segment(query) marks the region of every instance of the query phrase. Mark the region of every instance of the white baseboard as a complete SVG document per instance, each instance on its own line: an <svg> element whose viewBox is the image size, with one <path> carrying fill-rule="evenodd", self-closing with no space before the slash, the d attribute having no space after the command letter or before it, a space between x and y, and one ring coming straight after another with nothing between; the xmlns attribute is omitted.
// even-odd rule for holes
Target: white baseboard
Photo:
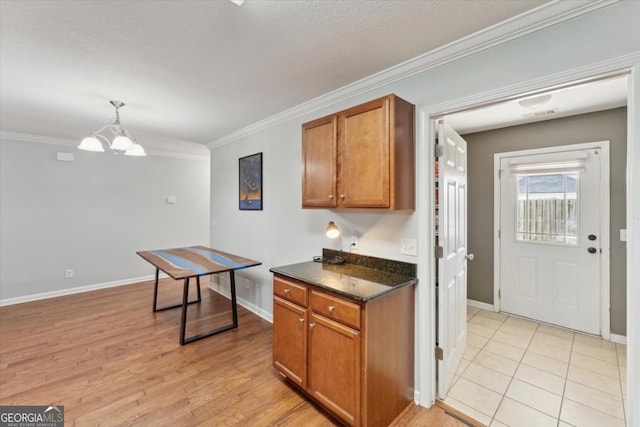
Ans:
<svg viewBox="0 0 640 427"><path fill-rule="evenodd" d="M240 297L237 297L237 303L243 307L267 321L273 324L273 315L267 311L256 305ZM219 285L212 281L209 287L212 290L229 299L231 299L230 291L222 288Z"/></svg>
<svg viewBox="0 0 640 427"><path fill-rule="evenodd" d="M475 301L476 300L467 299L467 304L470 306L478 308L489 311L494 311L494 307L492 304L488 304L483 302Z"/></svg>
<svg viewBox="0 0 640 427"><path fill-rule="evenodd" d="M0 299L0 307L34 301L69 295L87 292L102 289L138 283L155 279L155 275L148 275L150 276L145 276L108 282L85 286L65 289L41 293L6 299ZM160 279L170 277L162 272L159 277Z"/></svg>
<svg viewBox="0 0 640 427"><path fill-rule="evenodd" d="M610 341L615 343L627 345L627 337L625 336L611 333L610 336Z"/></svg>

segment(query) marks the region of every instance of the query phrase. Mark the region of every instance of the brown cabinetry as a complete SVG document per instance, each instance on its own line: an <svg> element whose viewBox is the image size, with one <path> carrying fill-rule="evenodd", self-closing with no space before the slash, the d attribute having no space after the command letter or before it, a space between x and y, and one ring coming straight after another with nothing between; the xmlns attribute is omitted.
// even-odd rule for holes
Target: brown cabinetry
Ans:
<svg viewBox="0 0 640 427"><path fill-rule="evenodd" d="M304 208L336 208L402 210L415 208L415 146L414 105L392 94L302 125L303 189L302 204Z"/></svg>
<svg viewBox="0 0 640 427"><path fill-rule="evenodd" d="M355 301L304 282L275 274L274 279L273 364L281 373L318 403L348 425L359 426L388 425L413 401L413 311L414 307L413 286L406 286L369 302Z"/></svg>

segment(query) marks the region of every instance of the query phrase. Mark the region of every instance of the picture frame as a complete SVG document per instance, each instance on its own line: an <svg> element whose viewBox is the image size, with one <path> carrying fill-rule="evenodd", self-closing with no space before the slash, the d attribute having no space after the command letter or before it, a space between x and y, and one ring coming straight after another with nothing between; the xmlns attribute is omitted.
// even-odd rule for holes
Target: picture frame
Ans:
<svg viewBox="0 0 640 427"><path fill-rule="evenodd" d="M263 152L239 158L239 210L263 210L263 181L262 168Z"/></svg>

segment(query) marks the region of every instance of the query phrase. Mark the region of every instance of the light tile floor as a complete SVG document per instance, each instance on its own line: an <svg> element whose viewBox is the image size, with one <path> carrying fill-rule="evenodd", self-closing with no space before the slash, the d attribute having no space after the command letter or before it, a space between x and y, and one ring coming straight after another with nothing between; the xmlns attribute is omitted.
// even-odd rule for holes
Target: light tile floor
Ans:
<svg viewBox="0 0 640 427"><path fill-rule="evenodd" d="M626 346L606 341L599 338L503 314L483 310L468 306L467 311L467 348L448 394L444 402L488 426L542 426L625 426L626 384Z"/></svg>

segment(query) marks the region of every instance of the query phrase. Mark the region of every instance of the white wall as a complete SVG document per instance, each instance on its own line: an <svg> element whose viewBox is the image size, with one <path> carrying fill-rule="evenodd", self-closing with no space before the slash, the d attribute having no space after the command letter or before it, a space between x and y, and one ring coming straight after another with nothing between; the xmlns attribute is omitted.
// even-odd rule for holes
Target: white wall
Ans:
<svg viewBox="0 0 640 427"><path fill-rule="evenodd" d="M249 286L239 286L239 296L267 312L271 312L271 287L269 267L308 260L320 252L322 247L338 247L322 235L328 220L333 220L350 235L355 234L360 237L360 253L416 263L418 258L400 255L400 238L405 237L418 238L418 218L426 218L427 212L366 213L301 209L301 123L393 92L416 105L416 110L556 73L640 50L640 39L636 33L637 20L640 16L640 1L619 3L484 51L354 96L346 100L270 127L248 136L239 137L230 144L212 148L211 159L211 215L216 224L211 230L211 245L215 247L262 261L263 266L237 274L253 283ZM238 158L263 151L264 211L238 211ZM418 268L422 275L427 273L425 268ZM348 240L343 240L344 249L348 248Z"/></svg>
<svg viewBox="0 0 640 427"><path fill-rule="evenodd" d="M0 302L7 303L66 293L82 287L97 287L115 282L124 282L154 274L153 267L137 255L135 251L209 243L209 163L206 157L196 160L151 156L137 158L81 151L69 146L11 140L6 137L0 141ZM74 162L56 161L56 152L73 153ZM176 196L177 204L166 204L166 196ZM74 269L74 278L65 278L65 269Z"/></svg>
<svg viewBox="0 0 640 427"><path fill-rule="evenodd" d="M336 96L317 103L324 106L332 99L338 100L334 105L319 108L315 111L297 116L293 111L288 120L263 128L254 124L255 133L238 132L237 137L223 139L233 144L212 147L211 162L211 214L216 223L211 232L211 245L262 261L264 266L241 273L251 285L240 286L239 295L268 317L271 312L271 278L268 267L308 260L323 248L332 246L323 235L324 226L330 220L353 229L360 235L360 253L412 262L418 259L399 255L399 241L403 237L427 239L430 212L426 209L412 213L355 213L325 210L314 211L301 209L301 123L393 92L416 105L416 111L445 112L444 106L494 92L505 92L510 87L517 87L553 76L557 80L576 69L588 69L602 62L640 53L640 40L637 29L640 18L640 1L621 1L598 10L468 56L380 85L372 83L369 90L361 90L366 84L353 85L353 96ZM257 152L264 152L264 212L240 212L237 207L237 158ZM423 353L417 355L417 387L422 395L421 404L428 406L433 400L432 342L418 344ZM418 322L417 340L430 340L434 325L427 319L432 315L427 297L421 295L417 313L430 313ZM429 129L418 127L418 175L425 177ZM431 294L429 260L421 253L418 267L419 293ZM425 198L428 188L418 181L418 198ZM635 347L629 346L629 355L635 354Z"/></svg>

